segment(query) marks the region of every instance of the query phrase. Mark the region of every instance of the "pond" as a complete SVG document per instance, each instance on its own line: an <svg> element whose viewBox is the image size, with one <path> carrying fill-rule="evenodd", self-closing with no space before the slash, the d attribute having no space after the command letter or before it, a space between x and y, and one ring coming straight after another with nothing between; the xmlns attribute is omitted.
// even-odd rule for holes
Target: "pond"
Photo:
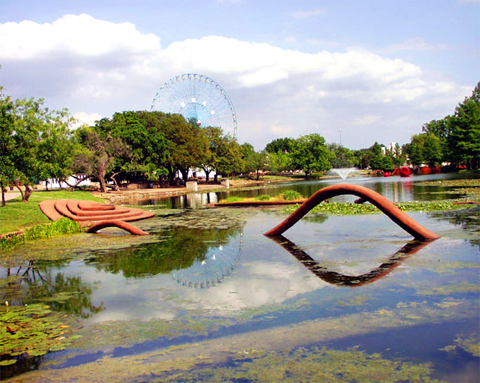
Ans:
<svg viewBox="0 0 480 383"><path fill-rule="evenodd" d="M101 234L81 234L30 243L2 258L0 273L1 299L19 307L41 303L69 318L65 337L73 336L65 350L32 357L25 356L11 366L2 366L2 379L15 382L30 381L235 382L286 382L309 381L349 382L421 381L478 382L480 362L479 326L480 208L472 207L449 212L409 213L418 222L442 237L432 243L419 243L382 214L357 216L308 215L277 240L262 235L285 218L280 208L258 209L165 209L157 206L155 219L137 222L137 226L153 235L146 237L134 237L113 229L104 230ZM383 192L403 195L406 180L383 184ZM407 187L416 198L426 192L419 187Z"/></svg>
<svg viewBox="0 0 480 383"><path fill-rule="evenodd" d="M351 176L347 178L348 183L362 185L372 189L395 202L414 201L441 200L458 198L462 195L455 192L456 187L446 187L430 185L424 186L423 181L437 181L457 179L462 177L455 173L447 173L445 174L414 176L405 178L397 177L381 177ZM332 177L324 180L284 182L279 183L266 181L262 187L249 190L240 190L232 189L228 191L192 194L157 199L151 198L134 202L141 205L156 205L167 208L200 208L212 203L217 203L232 196L247 197L257 197L263 195L277 196L288 190L295 190L307 198L320 189L330 185L345 182L339 178ZM337 201L353 202L354 196L335 197Z"/></svg>

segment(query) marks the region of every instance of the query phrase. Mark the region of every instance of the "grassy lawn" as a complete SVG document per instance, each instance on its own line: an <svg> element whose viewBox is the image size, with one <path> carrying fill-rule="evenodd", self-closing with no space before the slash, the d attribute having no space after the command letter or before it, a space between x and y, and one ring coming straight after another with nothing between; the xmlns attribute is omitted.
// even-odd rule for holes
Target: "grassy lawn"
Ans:
<svg viewBox="0 0 480 383"><path fill-rule="evenodd" d="M44 200L57 199L68 199L89 200L103 202L101 198L93 196L90 192L78 191L70 192L72 191L57 190L59 191L34 191L28 202L22 202L20 197L6 202L6 207L0 207L0 234L18 231L39 224L49 223L50 221L41 211L39 207L39 203Z"/></svg>

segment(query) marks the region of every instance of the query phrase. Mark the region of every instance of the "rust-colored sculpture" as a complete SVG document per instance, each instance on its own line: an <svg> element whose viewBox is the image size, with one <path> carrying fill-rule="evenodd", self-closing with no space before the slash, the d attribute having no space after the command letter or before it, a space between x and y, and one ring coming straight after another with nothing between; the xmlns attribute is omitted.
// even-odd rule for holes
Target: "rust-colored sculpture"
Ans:
<svg viewBox="0 0 480 383"><path fill-rule="evenodd" d="M332 197L341 195L352 194L358 196L363 200L368 201L373 204L378 208L392 220L409 233L417 240L422 241L432 241L441 237L425 228L416 221L401 210L392 202L378 193L368 188L359 185L343 184L337 184L321 189L314 194L306 201L293 213L279 225L264 234L267 236L273 236L280 235L290 228L312 209L321 202Z"/></svg>
<svg viewBox="0 0 480 383"><path fill-rule="evenodd" d="M103 228L113 226L121 228L128 231L132 234L139 235L147 235L149 234L126 222L129 221L137 221L153 217L155 213L145 211L140 209L121 207L112 205L108 205L89 201L69 200L47 200L41 202L39 206L43 213L53 221L66 217L79 222L81 226L89 226L88 232L95 232Z"/></svg>

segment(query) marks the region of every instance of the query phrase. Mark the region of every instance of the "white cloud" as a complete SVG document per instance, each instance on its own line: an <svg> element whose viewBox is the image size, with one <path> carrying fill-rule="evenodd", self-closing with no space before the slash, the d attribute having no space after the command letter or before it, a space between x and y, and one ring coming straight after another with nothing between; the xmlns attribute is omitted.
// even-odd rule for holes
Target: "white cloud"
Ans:
<svg viewBox="0 0 480 383"><path fill-rule="evenodd" d="M86 125L91 126L95 124L95 121L99 120L103 117L101 115L97 113L92 113L78 112L72 115L76 121L70 128L75 129L81 126Z"/></svg>
<svg viewBox="0 0 480 383"><path fill-rule="evenodd" d="M118 54L124 52L131 56L139 53L152 52L160 48L160 39L152 34L142 34L136 30L134 25L130 23L117 24L96 19L89 15L83 14L78 16L74 15L66 15L52 23L40 24L29 21L23 21L19 23L9 22L0 26L0 49L3 59L12 59L21 60L45 58L52 54L60 54L86 57L107 56L114 53Z"/></svg>
<svg viewBox="0 0 480 383"><path fill-rule="evenodd" d="M106 117L123 110L148 109L155 93L162 84L173 76L183 73L201 73L214 79L227 91L235 106L239 125L238 132L239 142L251 142L258 150L271 140L287 135L294 137L315 132L322 134L328 142L338 141L337 129L350 123L357 127L342 143L348 147L356 148L370 146L372 137L380 142L408 142L412 131L419 131L424 123L452 113L456 104L472 93L472 88L424 73L419 65L399 59L388 58L368 50L355 48L340 52L324 50L314 53L283 49L266 43L248 42L220 36L211 36L174 42L162 50L158 35L140 33L132 23L115 23L99 20L87 15L67 15L49 24L39 24L28 21L0 24L0 61L2 65L3 84L13 97L43 97L51 108L60 109L66 106L72 113ZM362 126L368 127L370 135L362 134ZM421 39L414 42L418 46L424 43Z"/></svg>

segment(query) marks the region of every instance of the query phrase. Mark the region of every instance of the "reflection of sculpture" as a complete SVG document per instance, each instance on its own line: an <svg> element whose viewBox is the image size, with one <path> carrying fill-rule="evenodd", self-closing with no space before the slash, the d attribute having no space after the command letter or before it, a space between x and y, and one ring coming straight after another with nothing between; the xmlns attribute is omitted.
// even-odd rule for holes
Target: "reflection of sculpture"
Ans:
<svg viewBox="0 0 480 383"><path fill-rule="evenodd" d="M235 267L236 263L240 257L243 241L243 233L242 233L227 244L209 248L207 253L202 260L197 259L189 268L178 270L174 270L172 273L173 278L179 283L187 287L202 288L206 288L214 286L219 283L232 272Z"/></svg>
<svg viewBox="0 0 480 383"><path fill-rule="evenodd" d="M322 266L305 252L296 246L293 242L282 236L270 237L289 252L296 258L314 274L318 277L326 282L337 285L356 287L371 283L385 276L402 263L405 259L414 254L429 244L429 242L423 242L415 241L408 243L389 258L389 260L367 273L356 276L351 276L328 270Z"/></svg>
<svg viewBox="0 0 480 383"><path fill-rule="evenodd" d="M432 241L440 238L439 236L424 227L412 218L402 211L389 200L376 192L363 186L346 184L340 184L331 186L321 189L315 193L306 201L293 213L279 225L264 234L270 236L280 235L291 227L312 209L321 202L329 198L340 195L351 194L356 195L367 201L371 202L397 224L413 236L416 240L423 241Z"/></svg>

